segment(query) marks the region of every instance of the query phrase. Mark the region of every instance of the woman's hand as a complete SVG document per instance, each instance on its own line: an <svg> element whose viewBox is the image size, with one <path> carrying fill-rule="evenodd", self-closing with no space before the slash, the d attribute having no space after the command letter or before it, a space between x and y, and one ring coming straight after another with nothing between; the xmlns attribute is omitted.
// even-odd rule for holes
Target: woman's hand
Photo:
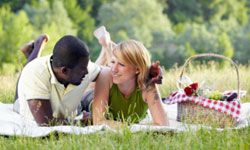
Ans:
<svg viewBox="0 0 250 150"><path fill-rule="evenodd" d="M150 66L148 75L146 83L146 87L150 86L154 84L162 84L162 78L163 80L162 74L162 70L160 66L160 62L158 61L155 62L151 64L153 65Z"/></svg>

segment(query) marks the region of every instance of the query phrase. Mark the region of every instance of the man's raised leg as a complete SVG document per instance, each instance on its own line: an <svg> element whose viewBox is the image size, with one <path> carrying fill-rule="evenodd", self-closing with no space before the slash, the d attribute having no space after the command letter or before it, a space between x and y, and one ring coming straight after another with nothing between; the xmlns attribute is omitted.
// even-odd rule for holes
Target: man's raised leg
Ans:
<svg viewBox="0 0 250 150"><path fill-rule="evenodd" d="M27 61L25 65L29 63L31 61L38 57L40 57L42 50L47 42L48 42L49 38L50 37L46 34L42 34L34 41L32 41L24 45L20 50L23 52L27 59ZM19 78L18 78L16 86L15 99L15 101L18 97L18 86Z"/></svg>
<svg viewBox="0 0 250 150"><path fill-rule="evenodd" d="M26 56L27 60L26 64L33 60L34 59L38 57L40 57L42 50L43 49L45 44L48 42L49 38L50 37L46 34L44 34L40 35L35 41L32 41L24 45L21 49L21 50L24 54Z"/></svg>

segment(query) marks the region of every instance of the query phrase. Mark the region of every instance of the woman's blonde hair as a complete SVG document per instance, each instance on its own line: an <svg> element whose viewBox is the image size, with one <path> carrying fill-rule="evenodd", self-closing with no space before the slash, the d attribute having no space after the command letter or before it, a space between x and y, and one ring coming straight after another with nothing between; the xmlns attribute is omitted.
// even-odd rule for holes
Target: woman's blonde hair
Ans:
<svg viewBox="0 0 250 150"><path fill-rule="evenodd" d="M120 43L116 46L114 47L113 51L113 55L116 57L120 60L124 61L124 62L136 67L137 68L139 72L137 76L137 83L141 89L145 87L145 82L148 74L148 70L151 64L151 59L150 55L148 51L142 43L135 40L127 40Z"/></svg>

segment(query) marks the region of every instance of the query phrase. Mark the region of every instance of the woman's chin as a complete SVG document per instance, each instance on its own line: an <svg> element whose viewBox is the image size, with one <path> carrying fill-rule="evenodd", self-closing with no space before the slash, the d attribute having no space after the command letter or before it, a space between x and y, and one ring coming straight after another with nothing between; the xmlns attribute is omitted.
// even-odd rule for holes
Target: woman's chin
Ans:
<svg viewBox="0 0 250 150"><path fill-rule="evenodd" d="M118 79L116 78L115 78L113 78L113 83L118 84L122 82Z"/></svg>
<svg viewBox="0 0 250 150"><path fill-rule="evenodd" d="M118 81L113 79L113 83L116 84L120 83Z"/></svg>

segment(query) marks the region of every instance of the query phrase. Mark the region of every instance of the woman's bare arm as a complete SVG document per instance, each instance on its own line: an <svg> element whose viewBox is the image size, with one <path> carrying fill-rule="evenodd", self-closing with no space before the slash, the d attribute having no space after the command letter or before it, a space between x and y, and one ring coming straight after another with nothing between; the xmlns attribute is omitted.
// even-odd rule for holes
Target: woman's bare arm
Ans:
<svg viewBox="0 0 250 150"><path fill-rule="evenodd" d="M167 115L167 114L164 110L163 105L161 100L160 95L158 88L156 84L154 84L147 88L148 89L143 90L143 97L146 102L147 102L151 115L152 116L154 125L169 125L169 121Z"/></svg>
<svg viewBox="0 0 250 150"><path fill-rule="evenodd" d="M105 118L105 114L107 111L109 96L109 92L110 88L112 85L112 77L110 73L110 69L108 68L103 68L96 81L95 88L93 104L93 124L95 125L104 124L108 125L113 128L116 128L122 125L122 124L123 123L112 120L108 120Z"/></svg>

